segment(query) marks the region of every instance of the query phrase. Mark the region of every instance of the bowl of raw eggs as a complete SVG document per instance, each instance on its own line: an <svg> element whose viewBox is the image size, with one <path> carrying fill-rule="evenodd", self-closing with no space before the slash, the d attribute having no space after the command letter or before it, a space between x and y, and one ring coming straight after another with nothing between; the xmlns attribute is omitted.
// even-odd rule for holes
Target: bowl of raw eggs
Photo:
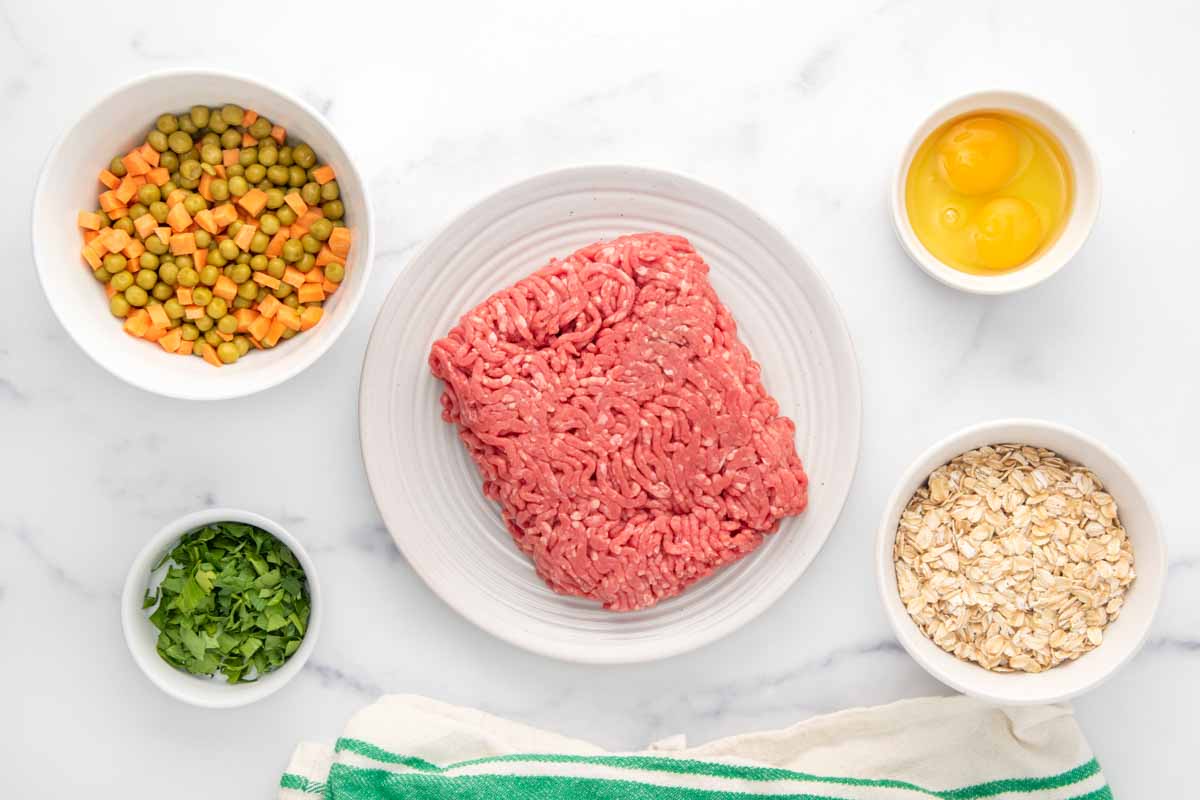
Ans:
<svg viewBox="0 0 1200 800"><path fill-rule="evenodd" d="M1098 214L1101 193L1098 166L1082 133L1064 114L1040 99L1012 91L987 91L964 96L939 108L917 129L902 154L891 191L892 216L899 239L913 260L932 277L954 288L978 294L1002 294L1028 288L1044 281L1067 264L1084 244Z"/></svg>

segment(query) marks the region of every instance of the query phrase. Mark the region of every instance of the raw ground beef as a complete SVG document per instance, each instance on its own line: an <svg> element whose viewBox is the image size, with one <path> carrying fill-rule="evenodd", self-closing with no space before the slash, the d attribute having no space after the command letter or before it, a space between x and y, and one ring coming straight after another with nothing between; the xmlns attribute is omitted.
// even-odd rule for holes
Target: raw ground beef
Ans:
<svg viewBox="0 0 1200 800"><path fill-rule="evenodd" d="M794 426L760 382L760 368L737 335L736 324L708 281L708 266L684 237L648 232L590 245L489 297L432 347L430 366L444 383L443 418L455 425L483 477L485 494L499 503L504 520L518 546L533 559L538 574L557 592L594 599L614 611L647 608L754 550L785 516L801 513L807 504L807 478L794 446Z"/></svg>

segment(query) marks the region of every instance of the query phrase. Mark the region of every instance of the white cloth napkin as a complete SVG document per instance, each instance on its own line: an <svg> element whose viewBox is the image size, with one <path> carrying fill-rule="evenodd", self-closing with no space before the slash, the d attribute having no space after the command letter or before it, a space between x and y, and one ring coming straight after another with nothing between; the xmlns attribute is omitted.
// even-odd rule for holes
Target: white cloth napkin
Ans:
<svg viewBox="0 0 1200 800"><path fill-rule="evenodd" d="M781 730L739 735L688 748L680 737L637 753L612 753L587 742L417 696L386 696L354 716L334 746L300 743L280 783L279 800L321 797L343 800L506 798L513 800L744 800L770 798L808 798L815 800L934 797L949 800L1111 800L1112 793L1067 705L997 708L966 697L913 699L875 708L855 709L811 719Z"/></svg>

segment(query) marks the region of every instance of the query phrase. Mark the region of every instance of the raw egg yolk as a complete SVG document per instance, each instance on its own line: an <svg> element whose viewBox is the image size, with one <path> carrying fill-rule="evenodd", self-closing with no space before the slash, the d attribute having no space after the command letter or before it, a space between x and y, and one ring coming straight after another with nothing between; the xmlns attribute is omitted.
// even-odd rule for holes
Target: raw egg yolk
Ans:
<svg viewBox="0 0 1200 800"><path fill-rule="evenodd" d="M978 212L975 242L978 261L981 266L994 270L1011 269L1027 261L1039 247L1043 237L1042 224L1036 211L1027 201L1013 197L1001 197L988 202Z"/></svg>
<svg viewBox="0 0 1200 800"><path fill-rule="evenodd" d="M946 181L957 191L966 195L977 195L995 191L1005 185L1018 170L1020 152L1017 138L1004 121L988 117L975 117L958 123L949 129L938 144L939 162Z"/></svg>

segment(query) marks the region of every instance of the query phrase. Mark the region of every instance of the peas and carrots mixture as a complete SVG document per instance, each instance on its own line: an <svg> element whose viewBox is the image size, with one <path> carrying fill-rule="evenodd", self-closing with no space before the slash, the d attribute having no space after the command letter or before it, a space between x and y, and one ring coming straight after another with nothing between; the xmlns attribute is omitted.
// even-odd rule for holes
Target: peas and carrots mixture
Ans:
<svg viewBox="0 0 1200 800"><path fill-rule="evenodd" d="M306 144L289 140L285 129L252 111L229 103L221 107L193 106L186 114L161 114L141 145L112 161L100 174L99 209L79 213L77 223L84 233L83 258L106 289L111 312L130 335L155 342L166 352L199 356L215 366L234 363L252 349L270 348L319 323L324 302L342 283L352 240L334 171Z"/></svg>

